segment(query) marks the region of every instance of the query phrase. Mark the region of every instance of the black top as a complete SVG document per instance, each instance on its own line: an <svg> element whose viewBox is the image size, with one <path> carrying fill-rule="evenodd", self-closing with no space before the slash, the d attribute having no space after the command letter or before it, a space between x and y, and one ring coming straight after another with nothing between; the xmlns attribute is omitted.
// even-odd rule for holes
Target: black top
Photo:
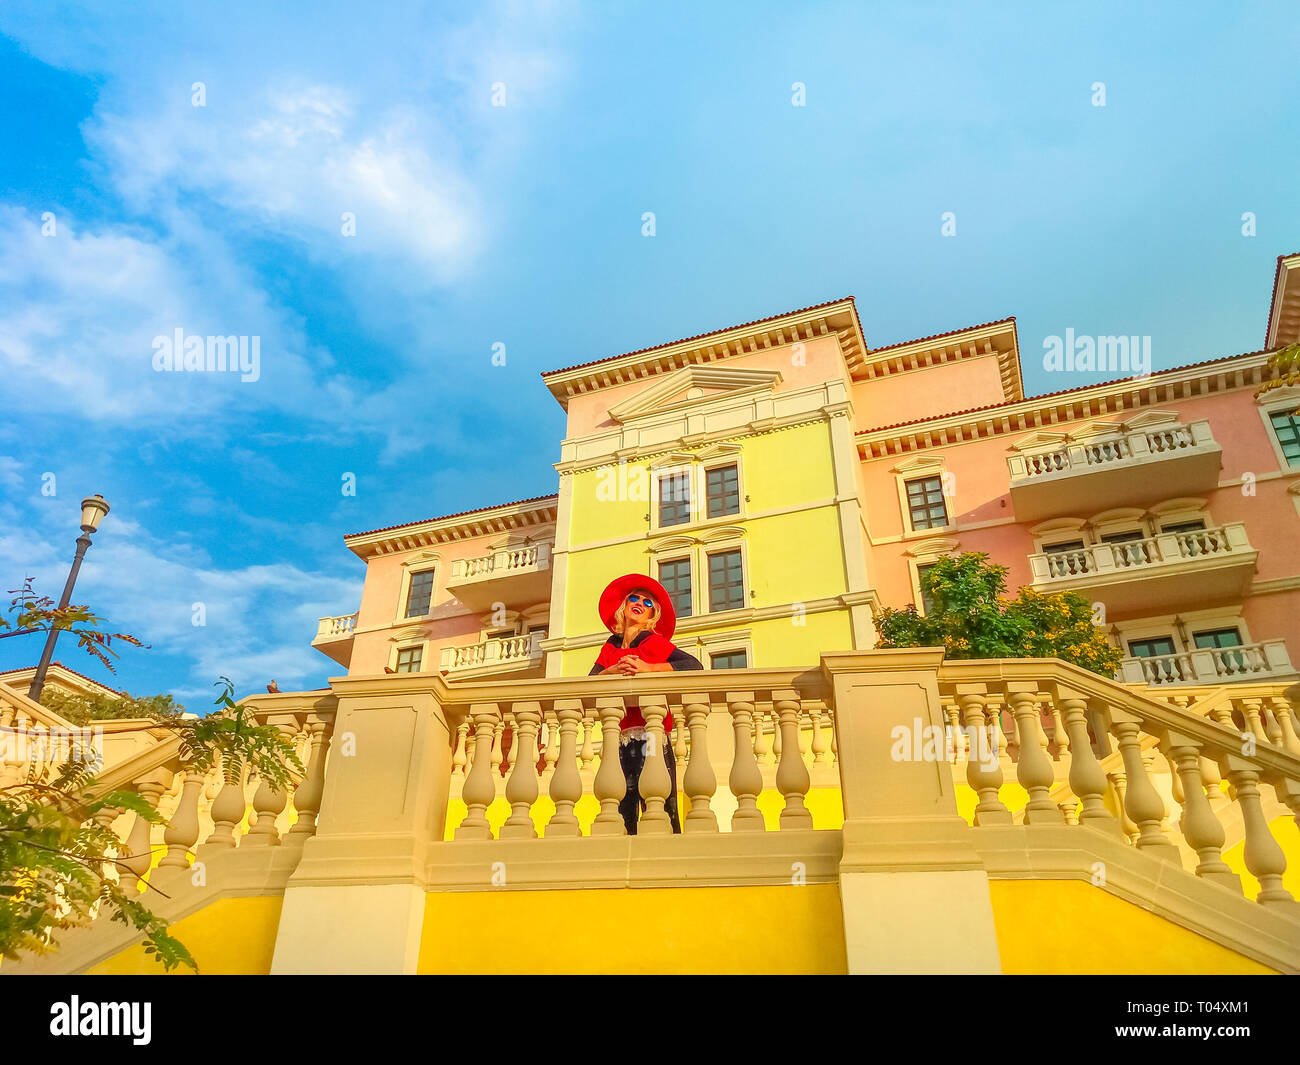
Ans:
<svg viewBox="0 0 1300 1065"><path fill-rule="evenodd" d="M698 659L674 645L674 649L666 661L675 670L703 670L703 665ZM623 637L618 634L612 634L606 642L618 648L623 648ZM631 647L635 648L650 634L648 630L643 630L633 640ZM602 672L603 667L596 663L590 671L589 676Z"/></svg>

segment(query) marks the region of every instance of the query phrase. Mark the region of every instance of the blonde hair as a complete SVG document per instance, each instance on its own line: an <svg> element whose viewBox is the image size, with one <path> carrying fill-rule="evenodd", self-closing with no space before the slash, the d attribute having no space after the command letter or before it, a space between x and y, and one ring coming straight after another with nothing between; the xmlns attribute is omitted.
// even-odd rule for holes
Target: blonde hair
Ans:
<svg viewBox="0 0 1300 1065"><path fill-rule="evenodd" d="M627 594L640 594L654 599L655 605L644 627L645 631L653 633L661 616L661 609L657 598L644 591L634 589ZM627 603L627 595L625 595L623 601L613 615L614 625L613 631L621 636L625 634L627 624L625 614L625 610Z"/></svg>

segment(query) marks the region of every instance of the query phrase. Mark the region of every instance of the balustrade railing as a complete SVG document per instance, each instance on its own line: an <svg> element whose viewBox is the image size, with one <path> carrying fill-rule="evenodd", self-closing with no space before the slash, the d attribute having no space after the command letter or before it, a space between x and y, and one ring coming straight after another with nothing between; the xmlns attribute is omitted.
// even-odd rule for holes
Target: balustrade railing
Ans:
<svg viewBox="0 0 1300 1065"><path fill-rule="evenodd" d="M1008 461L1012 481L1029 482L1048 475L1063 473L1085 473L1101 468L1124 465L1147 460L1153 456L1167 457L1198 448L1212 448L1216 445L1207 421L1199 421L1184 425L1173 425L1148 429L1140 429L1114 435L1069 442L1050 450L1009 456Z"/></svg>
<svg viewBox="0 0 1300 1065"><path fill-rule="evenodd" d="M1219 815L1229 805L1241 827L1245 867L1259 882L1258 902L1292 904L1292 895L1282 887L1286 858L1270 828L1268 810L1278 805L1300 821L1300 741L1297 737L1295 700L1282 685L1234 696L1218 691L1199 701L1188 695L1161 703L1062 663L1005 660L996 662L947 662L940 669L940 690L953 734L948 757L978 797L973 819L974 827L1013 824L1083 824L1119 836L1143 851L1242 893L1241 879L1221 859L1226 837ZM1023 811L1014 815L999 795L1009 769L1029 796ZM1182 813L1175 824L1154 780L1163 774ZM1277 804L1266 803L1260 788L1273 792Z"/></svg>
<svg viewBox="0 0 1300 1065"><path fill-rule="evenodd" d="M1031 566L1036 582L1045 583L1091 576L1101 577L1134 569L1173 566L1205 558L1227 558L1233 555L1244 555L1252 550L1242 523L1231 523L1223 526L1205 529L1164 533L1139 539L1096 543L1079 549L1053 550L1029 555Z"/></svg>
<svg viewBox="0 0 1300 1065"><path fill-rule="evenodd" d="M356 624L358 612L350 614L323 618L319 619L316 640L342 638L352 634Z"/></svg>

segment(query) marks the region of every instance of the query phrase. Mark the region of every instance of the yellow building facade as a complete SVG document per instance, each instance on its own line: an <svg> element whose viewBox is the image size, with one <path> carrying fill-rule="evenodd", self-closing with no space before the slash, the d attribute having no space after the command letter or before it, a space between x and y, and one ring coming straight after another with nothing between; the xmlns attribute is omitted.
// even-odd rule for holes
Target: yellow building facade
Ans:
<svg viewBox="0 0 1300 1065"><path fill-rule="evenodd" d="M107 768L101 787L133 787L158 801L170 824L156 833L125 813L115 825L132 854L154 852L131 873L168 891L160 909L210 972L1260 973L1300 971L1300 693L1291 657L1300 581L1286 538L1300 528L1300 465L1287 436L1291 384L1276 389L1268 352L1294 342L1292 266L1279 267L1267 350L1039 397L1024 396L1014 319L871 349L851 298L543 374L544 386L567 413L554 494L353 534L344 542L367 566L359 610L322 620L314 645L342 667L327 690L250 696L259 716L297 742L308 774L289 792L187 773L175 745L163 740ZM938 556L981 549L1011 567L1013 584L1078 588L1105 606L1126 666L1114 679L1041 660L946 661L939 649L878 650L873 619L880 607L916 601L918 573ZM596 611L601 589L626 572L649 573L669 590L680 617L673 642L702 660L704 672L588 677L607 634ZM102 924L68 935L59 954L21 965L22 971L137 972L151 965L125 929ZM616 811L625 783L613 752L626 707L642 707L654 742L641 781L647 809L633 837ZM672 834L664 811L670 758L676 770L684 832ZM650 943L619 934L646 907L663 916ZM21 695L0 692L0 714L35 716Z"/></svg>

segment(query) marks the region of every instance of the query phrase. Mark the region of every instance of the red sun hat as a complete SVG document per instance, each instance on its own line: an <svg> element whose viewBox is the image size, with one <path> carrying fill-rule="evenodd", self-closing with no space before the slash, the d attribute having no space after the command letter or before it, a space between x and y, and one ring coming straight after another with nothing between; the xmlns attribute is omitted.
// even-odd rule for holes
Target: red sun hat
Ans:
<svg viewBox="0 0 1300 1065"><path fill-rule="evenodd" d="M660 615L654 631L665 639L671 639L676 625L676 614L670 598L660 583L645 574L627 574L612 581L601 594L598 607L599 614L606 627L613 631L615 613L623 603L629 593L640 590L650 594L659 608Z"/></svg>

